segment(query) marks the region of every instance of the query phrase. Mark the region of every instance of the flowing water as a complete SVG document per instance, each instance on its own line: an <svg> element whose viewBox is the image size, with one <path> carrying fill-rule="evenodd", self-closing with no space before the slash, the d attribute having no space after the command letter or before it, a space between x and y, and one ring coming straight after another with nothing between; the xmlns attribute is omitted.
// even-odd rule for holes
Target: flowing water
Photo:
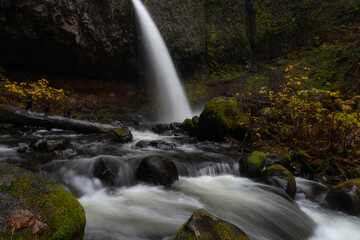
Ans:
<svg viewBox="0 0 360 240"><path fill-rule="evenodd" d="M192 116L191 109L171 58L164 41L162 38L160 33L145 7L140 0L132 0L135 11L143 37L145 47L154 76L156 88L158 89L158 104L159 122L166 122L168 123L178 121L183 121L184 119Z"/></svg>
<svg viewBox="0 0 360 240"><path fill-rule="evenodd" d="M85 209L87 221L85 239L128 239L145 240L171 239L196 209L204 208L221 218L238 226L254 240L303 240L336 240L341 239L360 240L360 218L332 211L323 207L319 203L324 197L326 186L308 180L297 178L298 191L296 202L288 198L284 192L276 188L252 181L239 175L238 159L242 154L239 146L226 143L199 142L185 135L168 133L160 135L147 131L133 131L135 141L123 145L103 141L104 137L99 135L85 136L57 130L40 130L24 132L18 131L0 135L0 160L26 167L59 184L77 197ZM172 158L180 173L180 179L168 188L137 183L134 174L141 158L154 154L164 155ZM42 138L66 140L70 147L66 150L43 153L36 152L20 153L16 151L19 146L26 146L31 142ZM117 179L114 187L109 187L101 180L93 175L97 164L102 161L110 162L116 171ZM177 145L171 149L162 149L151 147L136 147L139 141L160 141Z"/></svg>

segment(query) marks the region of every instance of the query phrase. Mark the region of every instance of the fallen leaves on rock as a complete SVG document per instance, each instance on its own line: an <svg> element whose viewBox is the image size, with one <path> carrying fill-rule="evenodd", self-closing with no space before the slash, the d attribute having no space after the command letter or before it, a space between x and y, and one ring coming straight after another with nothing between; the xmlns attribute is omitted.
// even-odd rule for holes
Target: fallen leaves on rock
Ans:
<svg viewBox="0 0 360 240"><path fill-rule="evenodd" d="M12 227L12 235L14 235L15 231L15 230L27 227L32 227L33 229L32 231L33 235L37 234L40 230L42 228L46 228L48 224L46 224L41 221L42 213L36 214L35 215L32 211L26 210L18 210L14 215L10 216L8 216L8 227Z"/></svg>

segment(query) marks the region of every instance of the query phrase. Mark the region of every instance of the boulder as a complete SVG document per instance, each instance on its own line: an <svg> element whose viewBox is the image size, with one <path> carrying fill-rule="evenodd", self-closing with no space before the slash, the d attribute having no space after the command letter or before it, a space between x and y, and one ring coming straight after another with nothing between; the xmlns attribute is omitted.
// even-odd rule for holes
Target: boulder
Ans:
<svg viewBox="0 0 360 240"><path fill-rule="evenodd" d="M133 140L133 136L130 130L126 128L119 128L114 130L108 135L108 139L113 142L125 143L130 142Z"/></svg>
<svg viewBox="0 0 360 240"><path fill-rule="evenodd" d="M116 162L116 160L110 158L100 157L95 163L93 166L93 176L98 178L102 180L106 183L107 186L113 186L117 185L118 181L118 172L119 166Z"/></svg>
<svg viewBox="0 0 360 240"><path fill-rule="evenodd" d="M157 185L169 186L176 180L178 180L178 172L176 167L172 160L166 157L161 156L157 155L152 155L142 159L136 172L136 176L138 181L144 182Z"/></svg>
<svg viewBox="0 0 360 240"><path fill-rule="evenodd" d="M360 214L360 178L356 178L358 179L352 179L333 187L328 194L326 198L326 200L330 205L333 208L337 210L348 212L352 214Z"/></svg>
<svg viewBox="0 0 360 240"><path fill-rule="evenodd" d="M152 131L158 134L161 134L166 132L171 131L171 129L170 124L156 124L158 125L154 125L152 128Z"/></svg>
<svg viewBox="0 0 360 240"><path fill-rule="evenodd" d="M36 142L30 144L30 148L35 151L44 152L53 152L59 150L64 150L71 146L72 145L64 140L58 139L53 140L44 138L42 139L41 139Z"/></svg>
<svg viewBox="0 0 360 240"><path fill-rule="evenodd" d="M0 163L0 194L1 198L0 211L0 239L35 239L33 232L37 232L36 239L82 239L84 234L85 224L86 220L84 211L77 199L58 185L54 184L43 178L27 170L5 163ZM32 221L22 222L23 228L12 227L25 218ZM14 230L14 235L12 236L12 230Z"/></svg>
<svg viewBox="0 0 360 240"><path fill-rule="evenodd" d="M266 154L262 152L258 151L255 151L251 153L251 155L246 159L241 159L240 162L240 173L242 176L249 177L258 177L263 169L264 169L266 161Z"/></svg>
<svg viewBox="0 0 360 240"><path fill-rule="evenodd" d="M247 125L249 122L249 118L244 111L242 107L238 103L235 98L228 98L218 97L209 101L206 105L204 109L199 118L199 121L196 127L196 131L201 139L208 140L220 141L227 137L232 137L242 141L244 137L247 130Z"/></svg>
<svg viewBox="0 0 360 240"><path fill-rule="evenodd" d="M185 119L181 125L181 128L187 132L191 135L194 135L196 131L196 123L192 120L194 119Z"/></svg>
<svg viewBox="0 0 360 240"><path fill-rule="evenodd" d="M168 150L176 148L176 144L172 143L169 143L162 140L156 140L152 141L140 140L141 141L137 142L135 146L138 148L145 148L149 146L160 149L164 150Z"/></svg>
<svg viewBox="0 0 360 240"><path fill-rule="evenodd" d="M285 191L293 198L295 198L296 192L296 182L295 178L291 172L286 169L286 168L279 164L275 164L267 168L262 172L260 177L262 181L263 181L268 184L282 188Z"/></svg>
<svg viewBox="0 0 360 240"><path fill-rule="evenodd" d="M174 240L221 240L226 239L247 240L249 239L243 231L236 226L230 223L225 221L218 218L214 215L203 209L201 209L194 212L190 219L184 224L175 237Z"/></svg>

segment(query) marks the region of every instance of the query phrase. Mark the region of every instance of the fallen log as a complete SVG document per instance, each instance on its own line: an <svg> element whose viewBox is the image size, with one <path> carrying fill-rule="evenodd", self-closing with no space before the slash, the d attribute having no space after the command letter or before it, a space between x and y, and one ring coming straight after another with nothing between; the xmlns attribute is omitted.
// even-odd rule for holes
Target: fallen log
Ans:
<svg viewBox="0 0 360 240"><path fill-rule="evenodd" d="M9 123L15 126L20 127L28 126L41 127L49 129L53 128L72 131L79 133L91 134L92 133L109 133L116 129L120 128L109 124L102 124L85 121L77 120L64 117L56 116L48 116L41 114L36 113L23 109L7 105L0 105L0 123Z"/></svg>

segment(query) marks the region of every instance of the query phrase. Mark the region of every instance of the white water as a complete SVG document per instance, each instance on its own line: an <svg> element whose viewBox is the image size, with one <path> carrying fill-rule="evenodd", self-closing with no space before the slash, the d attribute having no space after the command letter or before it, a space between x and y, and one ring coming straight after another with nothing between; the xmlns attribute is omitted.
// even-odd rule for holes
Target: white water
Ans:
<svg viewBox="0 0 360 240"><path fill-rule="evenodd" d="M156 86L158 90L157 97L158 95L158 117L160 122L176 122L183 121L184 119L192 116L191 108L184 91L171 58L164 41L162 38L160 33L145 7L140 0L132 0L133 6L134 6L137 18L140 24L141 31L143 35L146 50L148 55L149 55L150 61L156 82Z"/></svg>

